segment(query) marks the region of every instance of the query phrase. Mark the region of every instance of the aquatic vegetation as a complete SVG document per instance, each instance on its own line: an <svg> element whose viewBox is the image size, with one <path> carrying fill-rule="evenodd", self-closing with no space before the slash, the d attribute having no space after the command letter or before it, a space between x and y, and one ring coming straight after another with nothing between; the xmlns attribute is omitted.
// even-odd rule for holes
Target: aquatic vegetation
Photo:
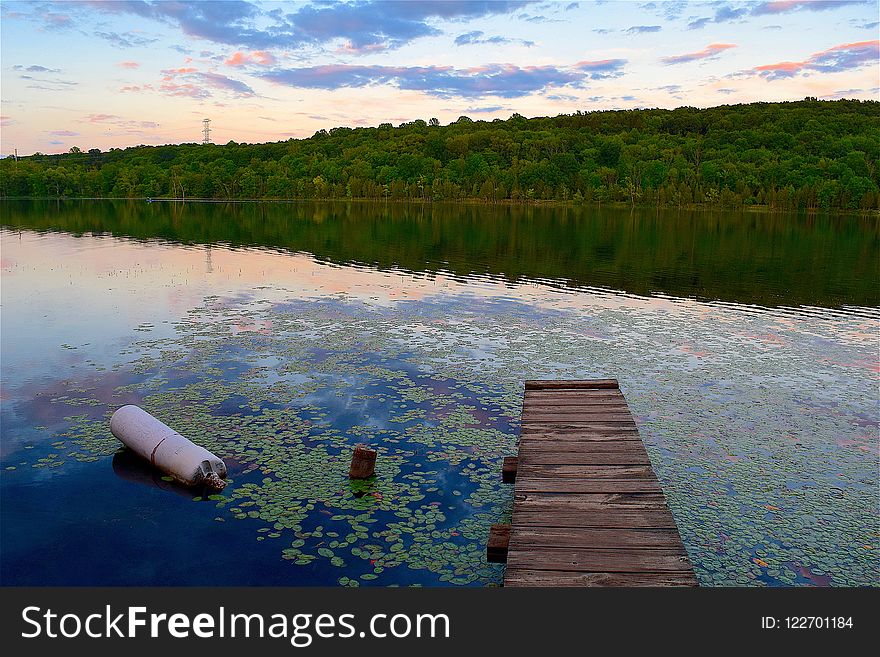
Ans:
<svg viewBox="0 0 880 657"><path fill-rule="evenodd" d="M415 584L498 585L503 567L485 562L484 547L490 524L510 518L513 488L500 481L500 457L515 453L523 379L617 377L632 409L699 578L706 585L864 585L878 582L876 373L871 372L874 319L859 313L815 316L685 301L631 299L584 291L572 294L529 285L502 296L484 296L472 289L428 290L418 299L366 299L353 294L294 295L280 286L255 286L244 292L205 295L173 322L134 323L135 334L107 362L91 355L56 379L47 394L13 390L22 433L2 463L5 481L30 475L61 476L71 468L107 468L119 445L108 429L109 416L117 406L133 401L226 460L231 482L222 493L186 492L193 509L209 509L206 522L227 532L246 533L284 565L291 585L307 574L310 581L349 586ZM347 479L350 451L360 442L378 450L376 475L362 482Z"/></svg>

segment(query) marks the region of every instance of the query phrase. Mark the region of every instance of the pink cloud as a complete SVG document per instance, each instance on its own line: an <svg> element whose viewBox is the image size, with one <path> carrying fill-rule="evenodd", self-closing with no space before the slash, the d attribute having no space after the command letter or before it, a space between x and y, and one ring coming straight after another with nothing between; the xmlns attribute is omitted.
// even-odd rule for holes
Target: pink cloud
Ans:
<svg viewBox="0 0 880 657"><path fill-rule="evenodd" d="M61 137L66 137L79 136L80 133L67 130L58 130L49 132L50 135Z"/></svg>
<svg viewBox="0 0 880 657"><path fill-rule="evenodd" d="M136 69L140 67L140 63L132 61L124 61L118 63L117 66L127 69Z"/></svg>
<svg viewBox="0 0 880 657"><path fill-rule="evenodd" d="M241 51L237 51L224 61L227 66L238 67L253 64L264 66L269 66L275 64L275 58L271 53L264 51L255 51L248 53Z"/></svg>
<svg viewBox="0 0 880 657"><path fill-rule="evenodd" d="M142 85L127 85L120 88L119 91L124 93L127 92L140 92L149 90L153 90L153 86L150 84L144 84Z"/></svg>
<svg viewBox="0 0 880 657"><path fill-rule="evenodd" d="M756 15L773 15L797 10L820 11L839 8L846 5L863 4L862 0L769 0L758 5L753 8L752 13Z"/></svg>
<svg viewBox="0 0 880 657"><path fill-rule="evenodd" d="M188 97L196 99L203 99L209 97L211 94L201 87L191 83L174 83L170 77L165 77L159 89L162 93L173 96L184 97Z"/></svg>
<svg viewBox="0 0 880 657"><path fill-rule="evenodd" d="M876 64L880 58L880 41L874 40L842 44L815 53L803 61L788 61L758 66L735 75L740 76L759 76L769 80L774 80L793 77L799 74L812 72L827 73L832 73L859 68L868 64Z"/></svg>
<svg viewBox="0 0 880 657"><path fill-rule="evenodd" d="M714 57L727 50L737 47L736 44L718 43L707 45L703 50L679 55L663 57L661 61L666 64L675 64L686 63Z"/></svg>

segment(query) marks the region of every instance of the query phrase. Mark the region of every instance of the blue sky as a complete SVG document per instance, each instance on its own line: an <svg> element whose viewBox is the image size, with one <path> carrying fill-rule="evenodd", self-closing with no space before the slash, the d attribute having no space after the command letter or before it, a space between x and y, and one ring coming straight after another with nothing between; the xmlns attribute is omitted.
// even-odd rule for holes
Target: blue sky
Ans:
<svg viewBox="0 0 880 657"><path fill-rule="evenodd" d="M64 152L74 145L84 149L199 141L202 117L212 118L214 142L259 142L309 136L318 129L437 118L446 124L464 113L476 119L508 118L512 113L535 116L613 108L707 106L740 102L790 100L806 97L878 99L878 0L785 0L746 2L564 2L451 1L261 2L103 1L5 2L0 5L1 153Z"/></svg>

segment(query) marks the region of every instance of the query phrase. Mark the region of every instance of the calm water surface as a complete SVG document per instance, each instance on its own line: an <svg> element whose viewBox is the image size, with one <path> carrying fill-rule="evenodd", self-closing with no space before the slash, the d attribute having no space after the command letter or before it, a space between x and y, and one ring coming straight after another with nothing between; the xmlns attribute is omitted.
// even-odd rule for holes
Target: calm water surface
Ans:
<svg viewBox="0 0 880 657"><path fill-rule="evenodd" d="M526 378L617 377L627 397L702 585L876 585L880 579L878 524L878 263L880 244L876 219L635 211L380 205L190 205L72 202L3 204L2 209L2 406L0 413L0 582L6 584L492 585L501 581L502 567L484 562L488 525L510 518L512 487L499 482L500 456L515 453L522 385ZM232 482L220 495L178 487L122 451L107 427L113 409L135 402L226 459ZM351 447L364 441L381 451L376 480L353 484L346 478Z"/></svg>

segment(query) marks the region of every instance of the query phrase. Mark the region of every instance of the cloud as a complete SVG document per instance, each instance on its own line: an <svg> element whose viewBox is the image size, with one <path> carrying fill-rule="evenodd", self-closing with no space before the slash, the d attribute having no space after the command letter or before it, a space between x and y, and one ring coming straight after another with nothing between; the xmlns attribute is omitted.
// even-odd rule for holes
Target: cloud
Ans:
<svg viewBox="0 0 880 657"><path fill-rule="evenodd" d="M579 62L573 67L585 73L591 79L596 80L617 77L623 74L622 70L627 61L626 59L607 59L603 60L587 60Z"/></svg>
<svg viewBox="0 0 880 657"><path fill-rule="evenodd" d="M212 95L209 88L225 91L237 97L249 97L255 95L254 90L245 83L214 72L200 72L197 68L188 66L171 69L165 69L161 71L162 75L161 83L158 89L161 93L172 96L182 96L197 99L205 99Z"/></svg>
<svg viewBox="0 0 880 657"><path fill-rule="evenodd" d="M580 4L579 2L571 2L566 6L564 10L567 11L573 10L579 8Z"/></svg>
<svg viewBox="0 0 880 657"><path fill-rule="evenodd" d="M294 87L333 90L341 88L356 88L386 84L403 90L418 91L440 97L474 97L493 96L505 98L521 97L547 88L583 84L590 79L601 79L618 75L626 60L583 61L570 67L544 66L522 67L510 64L491 64L462 69L445 66L428 66L418 67L338 64L273 70L258 74L262 78L278 84Z"/></svg>
<svg viewBox="0 0 880 657"><path fill-rule="evenodd" d="M45 28L52 30L61 30L69 28L73 26L73 20L69 15L50 12L46 12L39 15L42 20Z"/></svg>
<svg viewBox="0 0 880 657"><path fill-rule="evenodd" d="M709 44L704 50L679 55L663 57L661 60L664 64L671 65L686 63L706 59L713 58L725 51L736 47L736 44L715 43L717 44Z"/></svg>
<svg viewBox="0 0 880 657"><path fill-rule="evenodd" d="M62 69L57 69L45 67L40 65L31 65L27 66L19 65L13 65L12 70L32 72L55 73L60 73Z"/></svg>
<svg viewBox="0 0 880 657"><path fill-rule="evenodd" d="M226 90L238 96L254 96L254 90L243 82L238 80L232 79L223 75L211 72L203 72L195 74L197 78L203 83L214 88Z"/></svg>
<svg viewBox="0 0 880 657"><path fill-rule="evenodd" d="M86 116L79 121L83 122L107 126L109 129L113 127L119 128L128 132L140 132L146 129L149 130L158 128L159 124L152 121L147 121L129 120L114 114L94 113Z"/></svg>
<svg viewBox="0 0 880 657"><path fill-rule="evenodd" d="M507 44L520 44L527 47L531 47L535 45L534 41L497 36L486 37L482 31L476 30L460 34L454 41L455 45L494 44L494 45Z"/></svg>
<svg viewBox="0 0 880 657"><path fill-rule="evenodd" d="M795 77L800 74L808 74L812 72L823 73L832 73L855 69L870 64L876 65L880 57L880 41L875 40L843 44L815 53L805 60L801 61L788 61L754 67L755 68L733 75L737 77L759 76L767 80L775 80Z"/></svg>
<svg viewBox="0 0 880 657"><path fill-rule="evenodd" d="M122 33L97 31L93 34L97 37L105 40L115 47L122 48L130 48L147 46L159 40L158 38L148 37L132 32L126 32Z"/></svg>
<svg viewBox="0 0 880 657"><path fill-rule="evenodd" d="M820 98L828 100L834 100L848 98L853 98L859 95L865 94L867 90L860 88L849 88L851 89L840 90L833 93L821 96ZM871 90L875 93L876 93L876 90Z"/></svg>
<svg viewBox="0 0 880 657"><path fill-rule="evenodd" d="M503 106L495 105L496 106L474 107L469 107L463 110L463 114L486 113L493 113L509 109Z"/></svg>
<svg viewBox="0 0 880 657"><path fill-rule="evenodd" d="M32 84L27 85L27 88L52 91L69 91L80 84L78 82L70 81L57 78L49 78L37 77L26 74L20 74L19 79L30 81ZM23 70L29 70L34 67L29 67ZM42 70L45 67L37 67Z"/></svg>
<svg viewBox="0 0 880 657"><path fill-rule="evenodd" d="M772 0L774 1L763 2L753 8L751 13L754 15L772 15L802 10L809 11L822 11L834 9L844 6L851 5L867 4L866 0Z"/></svg>
<svg viewBox="0 0 880 657"><path fill-rule="evenodd" d="M122 68L129 69L136 69L140 67L140 63L133 61L123 61L118 63L117 62L117 66Z"/></svg>
<svg viewBox="0 0 880 657"><path fill-rule="evenodd" d="M264 51L256 51L249 53L241 51L237 51L223 62L228 66L235 67L239 67L252 64L264 66L270 66L275 64L275 58L271 53Z"/></svg>
<svg viewBox="0 0 880 657"><path fill-rule="evenodd" d="M704 28L708 23L712 22L712 17L703 17L701 18L693 19L688 23L687 27L691 30Z"/></svg>
<svg viewBox="0 0 880 657"><path fill-rule="evenodd" d="M723 5L716 10L714 21L718 23L739 20L749 13L749 9L745 7L739 7L735 8L728 5Z"/></svg>
<svg viewBox="0 0 880 657"><path fill-rule="evenodd" d="M628 34L637 34L657 32L661 31L662 27L658 25L641 25L637 26L633 26L623 31Z"/></svg>
<svg viewBox="0 0 880 657"><path fill-rule="evenodd" d="M723 94L728 95L732 94L736 92L736 90L731 88L719 88L716 92Z"/></svg>
<svg viewBox="0 0 880 657"><path fill-rule="evenodd" d="M565 22L560 19L549 18L549 17L542 15L531 15L524 13L518 15L517 18L521 20L532 23L550 23Z"/></svg>
<svg viewBox="0 0 880 657"><path fill-rule="evenodd" d="M346 41L349 52L370 52L380 48L396 48L422 37L439 35L441 31L432 24L437 21L467 20L509 13L530 3L534 0L458 0L446 2L398 2L391 0L356 0L352 2L317 2L300 7L294 13L286 13L279 7L264 12L257 4L236 0L220 2L117 2L95 3L95 8L110 13L132 13L142 17L176 24L186 35L228 45L243 46L249 49L292 48L308 45L321 45L336 41Z"/></svg>
<svg viewBox="0 0 880 657"><path fill-rule="evenodd" d="M849 22L850 24L859 29L863 29L874 30L880 25L880 22L876 21L870 22L864 20L858 19L851 19Z"/></svg>
<svg viewBox="0 0 880 657"><path fill-rule="evenodd" d="M846 5L868 4L871 0L776 0L762 2L756 5L748 6L735 6L728 4L722 4L716 10L714 17L705 17L692 19L688 24L688 29L701 29L711 22L720 23L734 21L740 21L749 15L756 16L775 15L797 11L821 11L835 9ZM772 28L779 28L779 26L768 26Z"/></svg>
<svg viewBox="0 0 880 657"><path fill-rule="evenodd" d="M10 117L6 115L0 115L0 127L4 127L12 125L15 123L15 120Z"/></svg>
<svg viewBox="0 0 880 657"><path fill-rule="evenodd" d="M603 35L608 34L614 31L614 30L606 28L596 28L592 30L595 33L601 34Z"/></svg>
<svg viewBox="0 0 880 657"><path fill-rule="evenodd" d="M67 130L59 130L55 131L51 131L47 134L58 137L70 137L79 136L80 133Z"/></svg>

